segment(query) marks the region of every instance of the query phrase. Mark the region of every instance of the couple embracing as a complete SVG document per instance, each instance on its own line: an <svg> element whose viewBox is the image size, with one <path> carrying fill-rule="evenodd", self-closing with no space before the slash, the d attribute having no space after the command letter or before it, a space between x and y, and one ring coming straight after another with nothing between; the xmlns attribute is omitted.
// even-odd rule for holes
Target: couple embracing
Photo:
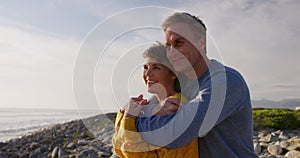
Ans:
<svg viewBox="0 0 300 158"><path fill-rule="evenodd" d="M187 13L175 13L164 20L162 27L164 34L165 40L163 45L159 43L155 44L149 48L143 53L144 61L144 67L143 76L148 92L155 94L148 100L144 99L142 95L130 99L128 103L119 111L116 119L115 126L116 131L113 137L114 150L119 157L176 158L194 158L198 157L205 158L257 158L253 148L253 137L252 110L248 88L242 76L235 70L207 57L206 46L206 27L202 21L197 17Z"/></svg>

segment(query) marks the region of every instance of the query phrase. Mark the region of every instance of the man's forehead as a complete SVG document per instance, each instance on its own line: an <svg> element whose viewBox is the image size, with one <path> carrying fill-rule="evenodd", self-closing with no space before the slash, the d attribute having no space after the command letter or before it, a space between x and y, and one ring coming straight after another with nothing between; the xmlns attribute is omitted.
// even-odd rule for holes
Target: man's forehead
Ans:
<svg viewBox="0 0 300 158"><path fill-rule="evenodd" d="M193 37L193 33L189 26L187 25L189 24L183 23L176 23L171 25L165 30L165 34L166 40L177 40L179 38L184 38L190 40L194 39L191 37Z"/></svg>
<svg viewBox="0 0 300 158"><path fill-rule="evenodd" d="M166 38L174 40L175 39L182 38L184 37L179 34L175 32L169 30L168 29L165 33Z"/></svg>

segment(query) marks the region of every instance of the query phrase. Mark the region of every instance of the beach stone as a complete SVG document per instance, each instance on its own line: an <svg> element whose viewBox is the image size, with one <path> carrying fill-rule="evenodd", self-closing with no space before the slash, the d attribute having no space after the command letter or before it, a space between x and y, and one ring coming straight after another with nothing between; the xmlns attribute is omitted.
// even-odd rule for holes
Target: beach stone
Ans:
<svg viewBox="0 0 300 158"><path fill-rule="evenodd" d="M88 144L88 141L84 140L78 140L77 143L79 145L83 145L83 146Z"/></svg>
<svg viewBox="0 0 300 158"><path fill-rule="evenodd" d="M87 149L92 150L97 153L97 152L101 151L98 147L92 146L91 146Z"/></svg>
<svg viewBox="0 0 300 158"><path fill-rule="evenodd" d="M8 143L0 142L0 148L1 148L5 147Z"/></svg>
<svg viewBox="0 0 300 158"><path fill-rule="evenodd" d="M82 151L81 151L79 155L79 157L98 157L98 154L93 150L87 149Z"/></svg>
<svg viewBox="0 0 300 158"><path fill-rule="evenodd" d="M35 150L36 153L43 153L49 150L46 149L48 148L46 148L42 146L43 147L39 147L36 149Z"/></svg>
<svg viewBox="0 0 300 158"><path fill-rule="evenodd" d="M287 142L288 143L290 144L285 148L288 150L300 150L300 138L290 138L292 139L288 139Z"/></svg>
<svg viewBox="0 0 300 158"><path fill-rule="evenodd" d="M119 158L119 156L115 154L114 154L109 157L111 158Z"/></svg>
<svg viewBox="0 0 300 158"><path fill-rule="evenodd" d="M71 142L67 144L66 149L71 149L71 150L75 149L75 144L72 142Z"/></svg>
<svg viewBox="0 0 300 158"><path fill-rule="evenodd" d="M291 138L297 136L299 136L300 134L299 132L298 135L294 133L288 133L288 136Z"/></svg>
<svg viewBox="0 0 300 158"><path fill-rule="evenodd" d="M289 137L287 133L282 131L281 131L278 137L278 138L282 140L286 140L290 138Z"/></svg>
<svg viewBox="0 0 300 158"><path fill-rule="evenodd" d="M264 142L260 142L259 145L264 148L266 148L270 145L269 144Z"/></svg>
<svg viewBox="0 0 300 158"><path fill-rule="evenodd" d="M114 131L114 126L107 126L101 130L98 134L101 135L111 131Z"/></svg>
<svg viewBox="0 0 300 158"><path fill-rule="evenodd" d="M52 143L52 142L51 138L45 138L45 139L40 141L40 144L48 144L48 145Z"/></svg>
<svg viewBox="0 0 300 158"><path fill-rule="evenodd" d="M51 154L51 157L53 158L57 158L58 157L58 153L59 147L58 146L54 148Z"/></svg>
<svg viewBox="0 0 300 158"><path fill-rule="evenodd" d="M283 131L280 130L276 130L278 131L271 132L277 134L278 135Z"/></svg>
<svg viewBox="0 0 300 158"><path fill-rule="evenodd" d="M270 145L267 149L270 154L275 155L280 155L282 152L282 147L281 149L280 145Z"/></svg>
<svg viewBox="0 0 300 158"><path fill-rule="evenodd" d="M58 153L58 157L62 157L68 154L66 152L63 148L59 147Z"/></svg>
<svg viewBox="0 0 300 158"><path fill-rule="evenodd" d="M99 155L97 156L104 157L102 156L107 157L111 157L111 153L100 151L97 153Z"/></svg>
<svg viewBox="0 0 300 158"><path fill-rule="evenodd" d="M41 149L42 148L38 148L36 149L32 152L29 154L29 158L38 158L38 156L42 154Z"/></svg>
<svg viewBox="0 0 300 158"><path fill-rule="evenodd" d="M8 156L8 158L19 158L19 154L15 153L9 153Z"/></svg>
<svg viewBox="0 0 300 158"><path fill-rule="evenodd" d="M254 150L256 154L259 154L261 151L261 147L258 143L254 143Z"/></svg>
<svg viewBox="0 0 300 158"><path fill-rule="evenodd" d="M282 140L282 142L281 140L279 144L281 147L282 148L286 149L289 145L290 144L286 141L288 140Z"/></svg>
<svg viewBox="0 0 300 158"><path fill-rule="evenodd" d="M64 131L68 128L67 127L66 124L62 124L60 127L61 130Z"/></svg>
<svg viewBox="0 0 300 158"><path fill-rule="evenodd" d="M37 158L48 158L47 154L39 154Z"/></svg>
<svg viewBox="0 0 300 158"><path fill-rule="evenodd" d="M37 142L32 142L30 145L31 150L35 149L40 146L39 145Z"/></svg>
<svg viewBox="0 0 300 158"><path fill-rule="evenodd" d="M30 153L29 158L38 158L38 154L33 152L34 153Z"/></svg>
<svg viewBox="0 0 300 158"><path fill-rule="evenodd" d="M263 135L261 136L259 141L261 142L265 142L266 143L271 142L273 136L270 134L266 134L268 135Z"/></svg>
<svg viewBox="0 0 300 158"><path fill-rule="evenodd" d="M255 143L259 143L259 140L257 139L253 139L253 145Z"/></svg>
<svg viewBox="0 0 300 158"><path fill-rule="evenodd" d="M19 157L21 158L25 158L29 157L30 153L29 151L25 150L26 151L21 151L23 152L19 154ZM1 156L0 155L0 157L1 157Z"/></svg>
<svg viewBox="0 0 300 158"><path fill-rule="evenodd" d="M64 141L62 137L59 137L53 141L50 145L50 149L51 149L58 145L59 144L60 144Z"/></svg>
<svg viewBox="0 0 300 158"><path fill-rule="evenodd" d="M105 150L104 145L106 144L104 143L96 138L97 139L92 140L91 142L91 146L92 146L102 151Z"/></svg>
<svg viewBox="0 0 300 158"><path fill-rule="evenodd" d="M274 145L279 145L280 147L280 141L276 141L274 144L274 142L270 143Z"/></svg>
<svg viewBox="0 0 300 158"><path fill-rule="evenodd" d="M265 158L276 158L276 156L272 155L269 154L269 155L262 156Z"/></svg>
<svg viewBox="0 0 300 158"><path fill-rule="evenodd" d="M287 158L300 158L300 151L294 150L287 152L284 157Z"/></svg>
<svg viewBox="0 0 300 158"><path fill-rule="evenodd" d="M112 144L112 136L109 136L107 137L102 140L103 142L108 144Z"/></svg>
<svg viewBox="0 0 300 158"><path fill-rule="evenodd" d="M67 158L77 158L79 156L75 155L69 155L69 157Z"/></svg>

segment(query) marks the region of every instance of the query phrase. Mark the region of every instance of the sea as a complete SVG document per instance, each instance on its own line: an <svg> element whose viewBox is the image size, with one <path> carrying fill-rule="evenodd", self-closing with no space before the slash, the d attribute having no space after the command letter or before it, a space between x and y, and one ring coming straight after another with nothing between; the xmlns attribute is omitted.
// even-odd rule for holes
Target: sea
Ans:
<svg viewBox="0 0 300 158"><path fill-rule="evenodd" d="M83 111L81 110L80 114L74 109L70 110L62 109L33 109L11 108L0 108L0 142L4 142L10 139L18 138L19 137L25 135L43 128L45 128L55 124L63 123L68 122L74 120L90 117L95 115L95 111L87 110ZM103 112L99 112L100 115Z"/></svg>

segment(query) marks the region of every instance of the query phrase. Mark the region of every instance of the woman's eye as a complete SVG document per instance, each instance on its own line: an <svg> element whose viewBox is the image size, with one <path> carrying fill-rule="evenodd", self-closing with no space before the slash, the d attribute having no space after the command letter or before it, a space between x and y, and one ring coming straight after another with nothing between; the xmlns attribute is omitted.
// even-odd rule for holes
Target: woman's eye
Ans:
<svg viewBox="0 0 300 158"><path fill-rule="evenodd" d="M148 69L148 67L146 66L142 67L144 68L144 71Z"/></svg>

